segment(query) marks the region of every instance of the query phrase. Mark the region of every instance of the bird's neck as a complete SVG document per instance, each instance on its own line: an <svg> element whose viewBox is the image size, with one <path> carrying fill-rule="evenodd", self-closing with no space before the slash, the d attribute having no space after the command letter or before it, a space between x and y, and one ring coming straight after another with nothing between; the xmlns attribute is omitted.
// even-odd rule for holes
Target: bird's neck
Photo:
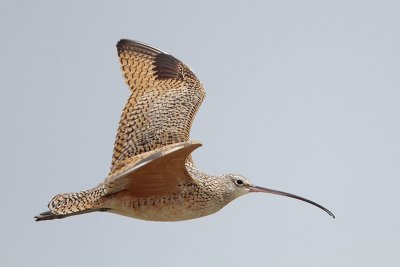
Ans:
<svg viewBox="0 0 400 267"><path fill-rule="evenodd" d="M195 165L191 162L187 162L186 167L188 171L192 178L196 181L196 185L200 191L204 194L208 196L213 201L219 203L220 207L221 208L236 198L231 189L229 181L222 175L216 176L207 174L197 169Z"/></svg>

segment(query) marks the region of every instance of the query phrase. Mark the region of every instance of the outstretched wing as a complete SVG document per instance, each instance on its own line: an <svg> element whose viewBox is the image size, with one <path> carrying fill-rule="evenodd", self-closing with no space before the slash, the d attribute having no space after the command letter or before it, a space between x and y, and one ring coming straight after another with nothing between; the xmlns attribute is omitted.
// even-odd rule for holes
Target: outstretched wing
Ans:
<svg viewBox="0 0 400 267"><path fill-rule="evenodd" d="M147 197L153 195L166 195L175 193L180 185L193 182L193 179L188 172L185 166L185 161L192 151L201 146L201 143L195 142L183 142L162 147L130 158L129 162L123 167L107 177L103 183L107 188L107 194L115 193L124 190L129 190L135 197Z"/></svg>
<svg viewBox="0 0 400 267"><path fill-rule="evenodd" d="M120 40L117 45L118 54L125 79L132 92L123 111L117 133L110 173L113 173L125 165L125 161L134 156L171 144L188 141L191 125L195 115L201 103L205 96L205 92L200 82L189 67L174 57L158 49L139 42L127 40Z"/></svg>

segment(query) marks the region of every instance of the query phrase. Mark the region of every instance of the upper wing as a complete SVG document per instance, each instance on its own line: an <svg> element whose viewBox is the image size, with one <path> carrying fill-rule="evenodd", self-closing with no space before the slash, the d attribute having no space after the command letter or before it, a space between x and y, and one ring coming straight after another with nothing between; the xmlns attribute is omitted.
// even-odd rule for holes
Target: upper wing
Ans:
<svg viewBox="0 0 400 267"><path fill-rule="evenodd" d="M117 133L110 173L114 172L122 167L124 160L133 156L153 150L170 144L188 141L191 124L200 105L205 96L205 92L200 82L190 69L182 62L158 49L139 42L127 40L120 40L117 45L117 49L125 79L130 88L132 93L123 111Z"/></svg>
<svg viewBox="0 0 400 267"><path fill-rule="evenodd" d="M111 174L107 177L103 183L107 186L107 194L115 193L124 190L129 190L135 197L147 197L153 195L166 195L175 193L180 185L193 182L193 179L188 172L185 166L185 162L190 153L201 145L199 142L183 142L162 147L130 158L129 162L127 161L125 166Z"/></svg>

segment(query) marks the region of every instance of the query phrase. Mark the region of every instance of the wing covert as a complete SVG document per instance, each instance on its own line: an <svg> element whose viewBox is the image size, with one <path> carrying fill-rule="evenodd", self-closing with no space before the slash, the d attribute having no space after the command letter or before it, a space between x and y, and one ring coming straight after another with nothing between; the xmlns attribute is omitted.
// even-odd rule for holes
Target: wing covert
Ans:
<svg viewBox="0 0 400 267"><path fill-rule="evenodd" d="M188 172L185 166L185 161L192 151L201 146L200 142L184 142L170 145L159 148L130 158L129 162L117 171L107 177L103 183L107 185L107 194L115 193L124 190L128 190L137 197L147 197L153 195L160 195L171 194L176 192L178 184L192 183L193 179Z"/></svg>
<svg viewBox="0 0 400 267"><path fill-rule="evenodd" d="M132 92L122 113L116 137L110 174L117 171L125 159L168 145L188 141L192 122L199 107L205 96L205 92L200 82L190 68L174 57L158 49L139 42L127 40L120 40L117 45L117 49L124 77Z"/></svg>

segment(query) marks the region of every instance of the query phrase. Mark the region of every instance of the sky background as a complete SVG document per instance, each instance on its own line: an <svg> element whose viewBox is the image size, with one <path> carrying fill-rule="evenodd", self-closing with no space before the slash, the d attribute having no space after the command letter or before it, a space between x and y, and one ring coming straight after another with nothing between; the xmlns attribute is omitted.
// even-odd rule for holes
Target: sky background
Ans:
<svg viewBox="0 0 400 267"><path fill-rule="evenodd" d="M305 266L400 266L399 196L400 160L400 5L397 1L139 1L30 1L4 1L0 2L0 113L1 211L0 266ZM135 39L158 47L187 63L199 77L207 91L207 96L193 124L191 139L203 141L203 147L195 151L193 156L199 168L211 174L240 173L249 178L254 184L294 193L317 201L335 213L335 220L317 208L299 201L274 195L250 194L238 199L214 215L190 221L171 223L148 222L105 213L83 215L55 221L36 223L32 217L47 209L47 202L57 193L83 190L97 185L108 173L117 125L129 91L122 78L115 45L120 38Z"/></svg>

